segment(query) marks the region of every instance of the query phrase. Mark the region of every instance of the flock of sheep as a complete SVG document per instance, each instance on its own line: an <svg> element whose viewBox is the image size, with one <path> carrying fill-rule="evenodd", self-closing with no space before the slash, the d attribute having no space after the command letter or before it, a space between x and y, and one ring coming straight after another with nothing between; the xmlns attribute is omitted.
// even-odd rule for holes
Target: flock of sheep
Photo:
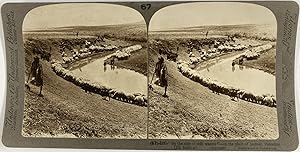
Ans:
<svg viewBox="0 0 300 152"><path fill-rule="evenodd" d="M268 106L271 107L276 107L276 99L274 95L267 94L265 95L256 95L250 92L230 86L221 82L207 78L203 77L198 71L194 70L189 67L189 63L181 60L177 62L177 66L180 72L185 76L194 81L199 83L204 86L207 87L215 93L218 94L224 94L229 96L233 98L242 99L250 102Z"/></svg>
<svg viewBox="0 0 300 152"><path fill-rule="evenodd" d="M135 45L128 47L121 49L123 50L118 50L114 53L110 56L116 58L119 60L128 59L130 56L132 52L142 49L142 46L140 45Z"/></svg>
<svg viewBox="0 0 300 152"><path fill-rule="evenodd" d="M71 62L72 61L84 58L89 55L95 52L101 52L105 50L110 51L116 49L116 47L114 46L110 46L100 47L92 45L87 48L82 49L78 51L76 50L71 51L75 54L71 57L67 57L67 56L64 51L63 53L62 51L63 61L64 62L60 62L56 60L52 60L51 63L52 68L55 73L66 80L71 82L78 86L79 86L84 90L88 92L91 92L99 94L109 99L113 98L120 101L141 106L147 106L147 100L146 96L140 93L130 94L126 93L123 91L114 88L110 88L97 83L91 82L75 76L72 72L64 68L62 64ZM119 52L117 51L111 55L109 55L117 58L120 59L120 52L128 54L130 57L130 53L137 50L139 50L143 47L140 45L135 45L125 48L120 51Z"/></svg>
<svg viewBox="0 0 300 152"><path fill-rule="evenodd" d="M251 49L246 51L240 55L240 56L235 59L236 60L242 60L240 59L245 60L243 59L247 60L251 60L256 59L260 56L260 54L263 52L272 48L274 46L271 44L266 44L264 45L263 45L251 48Z"/></svg>
<svg viewBox="0 0 300 152"><path fill-rule="evenodd" d="M203 49L199 50L200 57L196 57L190 50L189 55L190 62L177 61L177 66L180 72L185 76L189 78L194 81L199 83L213 91L214 93L227 95L233 98L242 99L251 102L272 107L276 107L276 100L274 95L255 95L250 92L236 88L209 78L206 78L199 74L199 72L194 70L189 67L189 65L198 63L217 56L223 53L234 51L240 51L248 48L247 46L239 44L233 44L229 45L225 44L221 44L215 41L215 48L209 49L207 51ZM68 57L64 50L61 54L63 58L63 62L59 62L55 60L51 61L52 68L56 74L80 87L84 90L90 92L96 93L106 97L108 97L108 99L113 98L120 101L137 105L142 106L147 106L147 99L145 95L139 93L133 94L128 94L120 90L107 87L101 85L97 83L93 83L87 80L82 79L77 77L70 71L62 67L62 63L70 63L70 62L78 60L86 57L94 53L106 51L111 51L117 49L117 47L108 45L98 46L86 44L87 47L79 50L79 51L75 49L71 50L74 56ZM241 59L251 60L259 57L261 52L271 49L274 46L270 44L266 44L251 49L246 51L234 60ZM132 52L142 49L142 45L134 45L117 51L110 56L110 58L116 58L119 60L128 59Z"/></svg>
<svg viewBox="0 0 300 152"><path fill-rule="evenodd" d="M239 44L225 45L221 44L220 46L217 40L215 43L215 46L219 46L218 47L206 50L204 49L199 50L200 56L198 57L195 56L191 50L189 53L188 53L190 61L190 64L196 64L209 59L214 58L219 55L223 53L227 53L233 51L239 51L243 50L247 48L247 46Z"/></svg>
<svg viewBox="0 0 300 152"><path fill-rule="evenodd" d="M90 43L86 42L86 46L88 46L84 48L79 50L75 49L71 50L71 51L73 55L68 57L68 56L63 50L61 53L63 61L63 63L67 64L77 60L85 58L89 56L94 53L97 53L105 51L112 51L116 49L117 49L117 47L113 45L104 45L100 46L92 45ZM88 45L89 43L91 45Z"/></svg>

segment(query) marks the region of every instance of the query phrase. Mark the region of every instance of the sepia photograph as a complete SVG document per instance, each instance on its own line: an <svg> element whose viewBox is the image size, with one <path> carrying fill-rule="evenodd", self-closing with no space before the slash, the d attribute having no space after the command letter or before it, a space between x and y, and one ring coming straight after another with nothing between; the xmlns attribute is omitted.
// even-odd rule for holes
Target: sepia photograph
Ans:
<svg viewBox="0 0 300 152"><path fill-rule="evenodd" d="M129 7L113 4L89 3L68 3L66 4L55 4L42 6L32 9L26 16L23 23L23 39L25 55L25 90L22 135L26 137L48 137L71 138L92 138L135 139L147 138L147 56L147 28L143 16L137 11Z"/></svg>
<svg viewBox="0 0 300 152"><path fill-rule="evenodd" d="M185 4L178 4L165 7L156 12L150 20L149 29L149 71L148 75L149 81L149 117L148 135L150 139L223 139L233 140L238 139L273 140L279 138L276 102L276 83L275 79L276 67L276 43L277 25L275 16L269 9L259 5L235 2L194 2Z"/></svg>
<svg viewBox="0 0 300 152"><path fill-rule="evenodd" d="M150 150L216 150L239 151L243 150L256 151L292 151L298 148L297 113L296 61L298 44L297 40L299 5L293 1L146 1L123 1L71 2L34 2L6 3L1 6L3 45L3 99L2 147L8 149L16 147L25 148L117 149Z"/></svg>

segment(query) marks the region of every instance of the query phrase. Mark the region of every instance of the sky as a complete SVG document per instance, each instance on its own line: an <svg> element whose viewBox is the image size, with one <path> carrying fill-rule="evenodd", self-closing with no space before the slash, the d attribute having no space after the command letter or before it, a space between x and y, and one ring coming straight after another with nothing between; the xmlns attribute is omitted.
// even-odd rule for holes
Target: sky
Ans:
<svg viewBox="0 0 300 152"><path fill-rule="evenodd" d="M276 19L272 12L265 7L253 4L234 2L195 2L191 3L179 4L166 7L155 13L150 22L149 30L152 31L163 30L186 27L210 25L225 25L248 24L276 24ZM94 26L109 25L134 23L143 21L143 17L135 10L125 6L111 4L89 3L74 3L70 4L57 4L38 7L30 11L26 16L23 25L23 31L52 28L54 27L77 26Z"/></svg>
<svg viewBox="0 0 300 152"><path fill-rule="evenodd" d="M135 10L128 7L124 6L109 4L97 4L93 3L85 4L74 3L72 4L59 4L49 5L38 7L30 11L25 17L23 24L23 31L31 30L44 29L56 27L75 26L93 26L110 25L121 24L134 23L143 21L143 17Z"/></svg>
<svg viewBox="0 0 300 152"><path fill-rule="evenodd" d="M225 2L227 3L219 2L203 2L201 3L191 3L174 5L166 7L162 9L155 13L150 22L149 30L152 31L181 28L184 27L202 26L209 25L225 25L248 24L272 24L276 26L276 19L272 12L268 9L262 6L254 4L243 3L233 2Z"/></svg>

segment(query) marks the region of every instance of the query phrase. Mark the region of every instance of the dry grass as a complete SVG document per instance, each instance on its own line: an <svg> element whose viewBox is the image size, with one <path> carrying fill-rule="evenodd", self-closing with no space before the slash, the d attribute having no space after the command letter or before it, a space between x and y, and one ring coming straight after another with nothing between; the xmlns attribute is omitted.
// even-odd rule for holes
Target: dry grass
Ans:
<svg viewBox="0 0 300 152"><path fill-rule="evenodd" d="M213 93L208 89L182 76L177 70L175 63L167 61L169 84L168 93L169 97L167 98L162 97L163 92L163 88L156 87L154 92L150 90L149 97L149 138L170 138L170 137L185 138L228 139L276 139L278 136L278 131L277 112L276 108L272 108L247 102L242 100L238 101L232 101L230 97L223 95L218 95Z"/></svg>
<svg viewBox="0 0 300 152"><path fill-rule="evenodd" d="M276 71L275 67L276 63L276 49L274 48L270 50L261 54L259 58L255 60L245 61L243 64L243 65L254 68L259 69L271 74L275 75L275 71Z"/></svg>
<svg viewBox="0 0 300 152"><path fill-rule="evenodd" d="M130 24L115 25L99 26L77 26L58 28L51 29L47 30L29 31L25 32L25 38L37 38L41 39L58 38L65 38L72 39L77 38L75 33L79 32L79 37L84 38L94 38L99 36L108 38L112 39L113 38L121 40L130 41L134 41L145 42L147 41L146 24L141 22L142 23Z"/></svg>
<svg viewBox="0 0 300 152"><path fill-rule="evenodd" d="M164 91L162 87L154 87L154 91L149 91L149 137L154 139L167 138L171 138L206 139L276 139L279 135L278 131L277 112L276 108L272 108L247 102L242 100L234 101L228 96L215 94L207 88L194 82L187 78L182 76L177 69L176 63L167 60L169 86L168 87L168 98L161 97ZM182 39L175 38L169 39L161 38L164 39L160 42L168 41L168 43L162 43L172 48L179 46L179 59L185 60L189 59L186 52L187 48L182 45L185 42L190 39L186 37ZM149 51L149 76L152 76L152 72L154 71L154 66L157 61L158 53L156 49ZM274 66L275 59L271 51L266 54L262 54L260 62L266 58L270 59L265 61ZM238 43L255 45L257 42L265 43L264 41L244 39L237 39ZM210 65L210 60L201 63L201 65ZM155 37L151 37L150 41L153 42ZM223 56L225 57L230 56L234 53Z"/></svg>
<svg viewBox="0 0 300 152"><path fill-rule="evenodd" d="M38 89L33 87L32 92L25 90L25 109L23 124L23 135L28 136L55 136L58 134L72 134L77 137L98 138L146 138L146 128L147 108L124 103L113 99L109 101L105 100L102 96L95 94L85 92L85 91L69 82L57 76L51 69L49 63L43 62L44 78L43 97L37 97Z"/></svg>
<svg viewBox="0 0 300 152"><path fill-rule="evenodd" d="M83 138L146 138L147 118L147 107L142 107L122 102L112 99L108 101L103 97L97 94L87 93L79 87L57 76L52 70L50 64L47 60L42 60L44 77L43 97L38 97L38 88L31 86L32 91L25 89L25 100L24 115L22 135L32 137L36 136L43 137L57 137L60 135L70 135ZM74 27L74 29L83 31L80 37L74 37L74 31L47 31L39 31L39 33L27 33L24 40L25 44L25 61L26 69L28 70L32 61L33 55L37 54L41 55L43 59L53 59L62 60L60 52L60 43L64 42L68 48L64 51L69 55L71 54L70 49L80 49L85 40L92 41L96 39L96 34L114 33L114 35L109 35L105 36L105 41L100 44L111 44L119 47L123 47L138 43L144 39L143 34L143 27L134 25L127 27L128 31L122 31L118 26L112 27L87 28L85 32L85 27ZM136 32L134 30L141 30Z"/></svg>
<svg viewBox="0 0 300 152"><path fill-rule="evenodd" d="M276 38L277 30L275 25L260 25L250 24L246 24L244 25L234 25L212 26L205 26L191 27L179 29L164 31L151 31L151 26L150 29L150 34L151 38L156 39L156 38L163 39L171 40L178 39L187 39L194 38L198 39L201 38L205 38L205 35L207 31L209 31L208 38L219 37L235 36L239 38L245 37L245 38L258 40L271 41L276 41Z"/></svg>
<svg viewBox="0 0 300 152"><path fill-rule="evenodd" d="M130 69L143 74L143 75L147 76L147 64L148 60L147 55L148 57L148 52L147 47L146 49L144 45L143 48L144 49L135 52L131 54L131 56L126 60L117 61L115 64L116 66L128 69Z"/></svg>

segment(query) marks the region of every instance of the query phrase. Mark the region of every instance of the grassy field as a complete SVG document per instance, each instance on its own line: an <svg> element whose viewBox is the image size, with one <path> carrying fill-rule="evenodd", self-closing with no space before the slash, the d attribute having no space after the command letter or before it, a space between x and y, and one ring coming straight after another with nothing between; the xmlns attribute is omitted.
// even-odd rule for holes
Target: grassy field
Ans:
<svg viewBox="0 0 300 152"><path fill-rule="evenodd" d="M37 38L41 39L58 38L77 38L76 33L78 32L79 33L79 37L83 38L87 38L98 37L98 36L107 38L112 39L114 38L120 40L131 41L146 42L147 40L146 25L142 22L138 22L140 23L128 24L117 25L95 26L75 26L56 28L49 29L45 30L29 31L25 31L25 38Z"/></svg>
<svg viewBox="0 0 300 152"><path fill-rule="evenodd" d="M247 102L243 100L233 101L229 96L215 94L207 88L183 76L178 70L174 61L166 61L168 69L168 97L162 97L164 89L155 85L153 90L149 90L149 138L159 139L163 138L182 139L276 139L279 135L278 130L277 113L277 109ZM209 35L206 39L226 39L228 35L236 35L236 43L255 46L261 44L270 43L274 41L274 35L269 35L267 32L274 34L269 26L258 26L253 25L239 26L223 26L201 27L194 27L183 29L177 29L169 31L152 31L149 40L152 48L149 52L149 76L152 76L155 64L159 55L158 50L154 47L156 42L159 41L168 48L174 50L179 46L178 59L185 61L189 61L189 57L187 52L188 48L184 45L188 42L205 39L205 32L209 29ZM262 65L268 63L268 68L275 68L275 51L271 50L262 55L258 60L250 61L254 63L245 62L246 66L254 64L253 68L258 68ZM211 65L210 59L201 63L201 65ZM234 52L231 54L224 55L224 58L237 54L240 52ZM197 56L197 49L192 52ZM261 35L270 36L267 38L261 37ZM208 49L208 47L203 48Z"/></svg>
<svg viewBox="0 0 300 152"><path fill-rule="evenodd" d="M124 60L118 61L115 63L116 66L121 67L128 69L130 69L143 74L143 75L147 76L147 72L148 53L148 49L144 46L142 50L132 53L130 58L128 60Z"/></svg>
<svg viewBox="0 0 300 152"><path fill-rule="evenodd" d="M87 93L79 87L57 76L51 69L49 63L43 62L44 74L44 80L45 82L43 92L43 97L37 96L38 88L32 87L32 91L25 90L25 103L23 127L23 136L38 136L55 137L61 134L69 134L75 137L90 138L146 138L146 128L147 108L137 106L125 103L112 99L109 101L105 100L102 96L95 94Z"/></svg>
<svg viewBox="0 0 300 152"><path fill-rule="evenodd" d="M230 36L241 37L245 37L251 39L261 40L274 41L276 40L277 28L275 25L267 25L246 24L244 25L235 25L205 26L189 27L177 29L173 29L162 31L151 31L151 27L149 28L150 34L150 36L154 39L177 39L198 38L205 38L205 35L208 30L208 37L225 37Z"/></svg>
<svg viewBox="0 0 300 152"><path fill-rule="evenodd" d="M275 75L276 55L276 49L274 48L270 50L261 54L259 58L256 60L245 61L243 64L243 65L254 68L259 69L271 74Z"/></svg>
<svg viewBox="0 0 300 152"><path fill-rule="evenodd" d="M162 97L164 89L155 85L153 90L149 90L149 112L147 107L141 107L113 100L107 101L102 96L91 93L87 93L80 88L56 75L51 69L50 64L47 60L43 60L45 83L42 97L37 96L37 88L25 91L25 109L22 135L27 136L50 136L57 137L61 135L72 137L95 138L146 138L148 125L149 138L158 138L225 139L276 139L278 135L277 109L240 100L235 102L228 96L215 94L207 88L185 77L177 70L176 63L172 61L166 61L168 69L168 98ZM44 31L26 32L24 39L26 55L25 61L28 70L34 54L40 54L45 58L62 60L59 50L59 43L63 41L73 48L79 48L83 40L95 40L99 34L104 37L105 42L99 42L99 44L111 44L121 47L137 44L143 44L143 49L132 54L128 60L119 61L115 63L117 66L133 70L143 74L151 76L154 71L154 67L158 57L158 48L152 48L155 40L164 41L163 45L174 51L179 46L178 59L188 60L186 43L192 39L203 39L208 27L194 27L172 31L161 31L151 32L149 38L151 49L147 49L146 36L145 26L139 25L94 27L75 27L61 28ZM270 42L274 39L246 35L258 31L252 24L243 28L238 26L212 27L208 38L227 38L227 35L232 35L238 33L242 35L240 43L255 45L259 43ZM243 64L256 68L265 67L269 69L275 68L275 50L271 50L261 55L258 60L248 61ZM262 26L260 30L268 33L268 26ZM74 36L80 30L79 37ZM209 64L209 60L200 64ZM41 48L36 51L32 48ZM67 55L71 53L66 50ZM147 61L149 64L147 70ZM258 32L264 35L269 35Z"/></svg>
<svg viewBox="0 0 300 152"><path fill-rule="evenodd" d="M144 34L146 29L143 31L142 25L129 25L127 26L84 27L74 27L66 29L57 29L50 31L36 31L26 32L24 37L26 76L29 71L32 60L34 55L41 55L42 59L44 84L43 88L42 97L38 97L38 88L31 85L31 91L25 88L25 99L24 116L22 134L30 137L34 136L41 137L63 137L102 138L146 138L147 118L147 107L142 107L122 102L112 99L108 101L103 97L97 94L88 93L72 83L65 80L54 73L51 68L50 61L54 59L62 61L60 46L62 41L67 46L65 51L68 56L72 55L70 49L78 49L82 48L85 40L94 41L98 36L94 34L103 34L104 38L104 42L97 42L98 45L105 44L109 44L117 46L121 48L129 45L139 44L145 40ZM74 31L80 31L79 37L74 36ZM110 33L113 35L104 35Z"/></svg>
<svg viewBox="0 0 300 152"><path fill-rule="evenodd" d="M149 38L150 46L154 44L156 40L157 41L161 41L167 48L175 50L178 45L180 50L187 50L187 48L183 45L193 40L210 39L226 39L230 36L234 36L237 43L245 45L250 45L254 46L260 44L273 43L276 41L277 27L274 25L263 25L247 24L245 25L234 25L212 26L205 26L189 27L177 29L173 29L162 31L151 31L151 26L150 29ZM246 61L244 65L249 67L258 69L274 75L275 73L276 51L277 50L273 49L263 53L258 60ZM179 59L186 60L188 57L186 53L179 52ZM195 54L198 54L197 50L192 52ZM205 35L208 30L209 33L207 37Z"/></svg>
<svg viewBox="0 0 300 152"><path fill-rule="evenodd" d="M149 90L149 137L157 139L162 138L172 138L181 139L186 138L191 139L195 138L206 139L275 139L278 137L277 116L277 112L276 108L272 108L247 102L242 100L238 101L232 101L230 97L227 96L214 94L211 90L182 76L178 71L175 63L167 60L169 86L168 89L168 98L162 97L163 92L163 88L155 87L153 91ZM155 53L154 53L148 57L156 59ZM153 71L154 65L150 62L152 71Z"/></svg>

